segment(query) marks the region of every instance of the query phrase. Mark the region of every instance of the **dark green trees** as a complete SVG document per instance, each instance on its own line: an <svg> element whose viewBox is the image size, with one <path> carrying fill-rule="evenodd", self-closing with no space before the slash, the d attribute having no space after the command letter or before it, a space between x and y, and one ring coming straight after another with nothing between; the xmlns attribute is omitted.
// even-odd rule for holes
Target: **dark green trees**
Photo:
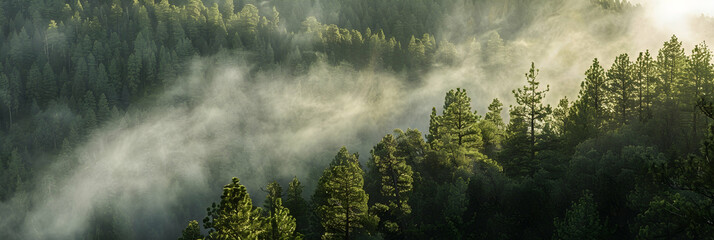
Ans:
<svg viewBox="0 0 714 240"><path fill-rule="evenodd" d="M413 175L412 168L407 164L404 156L400 156L397 149L398 144L395 138L389 133L372 149L370 163L370 173L375 176L380 195L373 208L381 219L380 226L385 232L392 233L400 233L404 231L404 218L411 213L411 209L408 203L409 195L412 190Z"/></svg>
<svg viewBox="0 0 714 240"><path fill-rule="evenodd" d="M638 121L643 122L652 118L652 106L655 96L654 92L657 81L657 71L654 60L652 58L648 50L644 52L640 52L638 57L633 66L633 73L632 75L636 90L635 95L635 104L637 111Z"/></svg>
<svg viewBox="0 0 714 240"><path fill-rule="evenodd" d="M686 58L682 44L674 34L669 41L665 42L663 48L659 50L657 58L657 67L659 74L660 83L658 89L659 98L661 102L667 103L675 101L675 97L678 93L677 92L678 88L677 87L680 81L684 76L686 64Z"/></svg>
<svg viewBox="0 0 714 240"><path fill-rule="evenodd" d="M293 239L296 237L294 233L296 229L296 220L290 214L290 210L282 205L282 187L276 182L274 181L269 183L265 190L267 194L264 205L267 212L267 217L265 225L265 232L260 237L261 239L280 240Z"/></svg>
<svg viewBox="0 0 714 240"><path fill-rule="evenodd" d="M711 81L714 79L714 70L711 61L712 55L706 43L700 43L693 48L692 53L688 59L688 63L685 72L687 80L682 82L681 86L684 98L682 100L684 104L690 108L686 110L690 112L691 124L691 135L693 139L699 139L699 128L701 127L701 123L705 121L700 111L696 107L696 102L706 95L712 95L714 92L714 82Z"/></svg>
<svg viewBox="0 0 714 240"><path fill-rule="evenodd" d="M252 201L249 196L245 187L241 185L238 179L234 177L231 183L223 187L223 193L219 204L213 204L208 210L208 216L203 220L204 228L208 229L208 237L212 239L257 239L260 235L265 233L261 216L260 210L253 208Z"/></svg>
<svg viewBox="0 0 714 240"><path fill-rule="evenodd" d="M321 223L325 230L322 239L350 239L354 237L354 233L370 222L367 203L369 197L365 192L363 188L364 183L363 172L358 161L358 155L349 153L345 147L342 147L337 154L331 163L329 168L324 171L319 181L318 191L324 190L327 198L325 204L318 207L317 211L321 219Z"/></svg>
<svg viewBox="0 0 714 240"><path fill-rule="evenodd" d="M203 220L204 228L208 229L208 239L268 239L275 240L298 239L301 237L295 234L296 223L294 218L290 215L289 209L283 206L281 197L282 195L282 190L279 184L275 182L270 183L266 189L267 194L265 204L266 210L265 215L263 209L254 207L245 187L241 184L237 178L233 178L231 183L223 187L223 193L219 204L213 204L208 210L208 216ZM184 233L184 239L195 239L196 235L200 237L200 232L194 224L190 222Z"/></svg>
<svg viewBox="0 0 714 240"><path fill-rule="evenodd" d="M608 239L609 233L606 224L602 223L597 209L597 205L594 201L591 193L587 192L576 202L573 202L572 206L567 210L563 219L555 218L554 223L555 227L553 239L573 240L580 239Z"/></svg>
<svg viewBox="0 0 714 240"><path fill-rule="evenodd" d="M436 178L446 179L461 175L470 173L474 162L485 161L491 162L483 153L483 138L481 134L481 129L479 125L480 117L476 113L471 111L471 99L466 95L466 90L457 88L456 90L450 90L445 97L443 115L437 115L435 107L432 110L429 126L429 133L426 137L430 150L426 159L434 172L429 174Z"/></svg>
<svg viewBox="0 0 714 240"><path fill-rule="evenodd" d="M646 209L639 214L638 219L640 224L638 234L642 238L655 238L659 237L670 238L700 239L709 238L714 234L713 214L714 204L714 167L714 125L709 127L700 149L700 153L679 159L670 163L666 162L657 162L650 170L654 178L666 187L665 191L653 197Z"/></svg>
<svg viewBox="0 0 714 240"><path fill-rule="evenodd" d="M272 201L272 210L269 211L269 216L267 225L265 227L265 233L259 238L262 239L279 240L300 239L299 236L294 235L296 228L296 220L290 214L289 209L283 206L281 198L277 198Z"/></svg>
<svg viewBox="0 0 714 240"><path fill-rule="evenodd" d="M177 240L196 240L203 239L203 235L200 232L200 228L197 221L193 220L191 221L190 221L187 227L182 231L182 236Z"/></svg>
<svg viewBox="0 0 714 240"><path fill-rule="evenodd" d="M286 197L284 202L284 206L289 209L291 215L295 217L296 227L295 235L296 237L307 233L309 229L309 211L307 203L302 196L304 186L301 183L295 176L289 184L289 186L286 192Z"/></svg>
<svg viewBox="0 0 714 240"><path fill-rule="evenodd" d="M635 89L634 82L631 76L632 63L631 63L627 54L620 54L615 60L611 68L607 72L608 82L607 87L609 99L608 99L614 111L614 121L618 127L627 123L630 118L630 114L633 106L633 94Z"/></svg>
<svg viewBox="0 0 714 240"><path fill-rule="evenodd" d="M476 125L478 119L478 115L471 111L471 99L467 95L465 89L457 89L456 91L452 90L446 94L441 121L441 128L440 133L447 137L449 142L457 144L471 151L478 151L482 146L482 142L480 136L480 132Z"/></svg>
<svg viewBox="0 0 714 240"><path fill-rule="evenodd" d="M538 135L543 126L545 120L551 110L549 105L543 105L542 102L549 87L544 90L539 90L540 83L536 80L539 70L535 68L533 62L530 69L525 75L527 84L521 88L512 91L519 105L511 107L511 120L507 129L507 135L506 144L508 145L503 160L504 171L510 175L521 176L532 175L538 168L538 162L536 158L537 152Z"/></svg>
<svg viewBox="0 0 714 240"><path fill-rule="evenodd" d="M593 131L596 137L602 129L605 122L608 116L608 109L606 106L606 94L607 84L604 70L597 59L593 59L593 63L589 69L585 73L586 79L581 85L580 98L583 103L584 118L588 119L587 125L591 125L595 128Z"/></svg>
<svg viewBox="0 0 714 240"><path fill-rule="evenodd" d="M496 97L488 107L489 112L486 113L484 120L479 122L479 129L480 127L484 146L484 154L492 159L496 158L497 154L501 149L501 142L504 137L506 127L501 116L503 105Z"/></svg>

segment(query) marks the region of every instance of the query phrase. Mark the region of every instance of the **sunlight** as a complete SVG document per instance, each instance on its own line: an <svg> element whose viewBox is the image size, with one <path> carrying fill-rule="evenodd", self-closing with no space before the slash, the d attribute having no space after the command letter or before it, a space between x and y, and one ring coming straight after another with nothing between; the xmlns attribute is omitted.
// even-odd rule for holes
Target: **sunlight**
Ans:
<svg viewBox="0 0 714 240"><path fill-rule="evenodd" d="M648 17L652 20L654 25L666 31L687 31L693 18L704 15L714 16L714 1L706 0L635 0L631 3L642 4L648 11Z"/></svg>

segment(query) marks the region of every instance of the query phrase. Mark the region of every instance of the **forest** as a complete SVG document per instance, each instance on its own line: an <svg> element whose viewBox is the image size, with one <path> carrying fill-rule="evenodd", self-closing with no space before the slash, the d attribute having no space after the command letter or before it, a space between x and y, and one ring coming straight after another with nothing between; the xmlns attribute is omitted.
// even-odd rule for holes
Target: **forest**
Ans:
<svg viewBox="0 0 714 240"><path fill-rule="evenodd" d="M708 44L714 17L695 16L691 32L667 32L630 46L648 7L619 0L428 0L406 1L349 0L110 0L0 0L0 239L586 239L714 239L714 65ZM570 38L591 41L555 48Z"/></svg>

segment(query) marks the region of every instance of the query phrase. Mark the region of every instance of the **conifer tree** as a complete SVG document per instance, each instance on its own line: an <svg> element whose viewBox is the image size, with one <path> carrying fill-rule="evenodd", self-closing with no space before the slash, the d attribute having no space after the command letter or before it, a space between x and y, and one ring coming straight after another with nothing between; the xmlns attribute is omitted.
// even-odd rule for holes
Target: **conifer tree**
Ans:
<svg viewBox="0 0 714 240"><path fill-rule="evenodd" d="M631 71L632 65L627 54L625 53L617 56L611 68L607 71L608 83L607 85L608 95L614 110L616 126L626 125L629 118L629 114L633 105L633 99L632 95L634 91L634 83L631 77Z"/></svg>
<svg viewBox="0 0 714 240"><path fill-rule="evenodd" d="M682 87L685 97L684 101L686 106L691 106L685 110L691 112L691 137L698 140L699 125L698 123L703 121L701 113L696 106L697 101L706 95L714 94L713 90L712 81L714 78L714 70L711 61L711 52L706 44L707 43L700 43L693 48L691 56L688 58L688 62L686 70L687 78Z"/></svg>
<svg viewBox="0 0 714 240"><path fill-rule="evenodd" d="M636 92L636 101L635 105L638 113L638 119L641 123L651 118L652 118L652 106L654 98L654 88L657 81L657 75L655 63L648 50L644 52L640 52L638 57L633 67L633 79Z"/></svg>
<svg viewBox="0 0 714 240"><path fill-rule="evenodd" d="M350 154L345 147L342 147L331 163L329 168L325 169L320 179L318 189L323 189L327 195L326 204L318 207L318 212L321 218L321 223L325 229L322 239L350 239L354 238L354 232L364 227L368 220L368 209L367 205L368 197L363 188L364 183L363 172L359 164L357 154Z"/></svg>
<svg viewBox="0 0 714 240"><path fill-rule="evenodd" d="M597 205L594 201L591 193L587 192L577 202L573 202L572 206L567 210L563 219L555 218L554 222L555 228L553 239L560 239L564 240L577 239L607 239L609 232L605 224L601 223L599 214L597 210Z"/></svg>
<svg viewBox="0 0 714 240"><path fill-rule="evenodd" d="M676 87L683 76L686 64L686 58L682 44L674 34L669 41L665 42L663 48L659 50L657 58L657 68L659 71L659 77L660 81L658 87L658 92L660 95L660 101L665 103L674 102L678 90Z"/></svg>
<svg viewBox="0 0 714 240"><path fill-rule="evenodd" d="M662 121L661 125L664 131L660 131L659 144L663 146L671 147L675 140L680 137L678 132L674 131L673 127L679 125L680 119L678 109L680 103L681 89L677 87L684 76L686 65L686 58L682 44L674 34L670 40L664 43L663 47L659 50L657 58L657 67L659 74L659 82L656 88L658 96L659 114L658 120ZM687 142L692 146L691 142Z"/></svg>
<svg viewBox="0 0 714 240"><path fill-rule="evenodd" d="M182 231L182 236L177 240L198 240L203 239L203 235L200 232L200 228L197 221L195 220L191 220L193 221L190 221L187 227Z"/></svg>
<svg viewBox="0 0 714 240"><path fill-rule="evenodd" d="M399 233L404 231L404 218L411 213L411 209L408 203L409 195L412 190L413 174L411 166L408 165L404 157L399 156L397 148L398 144L395 138L391 134L387 134L371 151L371 158L370 171L374 173L378 179L379 193L381 197L374 207L379 214L381 221L380 226L389 233Z"/></svg>
<svg viewBox="0 0 714 240"><path fill-rule="evenodd" d="M295 235L298 236L304 234L306 234L309 228L308 210L307 202L303 199L302 195L304 186L303 186L296 176L290 183L286 192L286 197L284 206L288 208L291 214L295 217L296 221L296 230Z"/></svg>
<svg viewBox="0 0 714 240"><path fill-rule="evenodd" d="M602 131L603 125L607 117L608 111L605 103L606 97L607 82L604 70L597 59L595 58L592 65L585 73L586 77L584 82L581 85L580 97L587 107L582 110L589 111L586 115L590 115L586 118L592 118L592 125L594 126L595 136L598 136L600 131Z"/></svg>
<svg viewBox="0 0 714 240"><path fill-rule="evenodd" d="M266 230L264 236L260 239L277 240L282 240L301 239L300 236L293 235L296 229L296 222L295 218L290 215L289 209L283 206L281 198L275 198L272 203L273 209L270 213L269 221L266 225Z"/></svg>
<svg viewBox="0 0 714 240"><path fill-rule="evenodd" d="M512 91L519 105L514 107L514 111L512 111L512 115L515 115L515 119L524 119L522 120L526 125L528 141L527 148L530 162L535 162L537 149L536 148L538 131L542 128L543 122L550 112L551 110L549 105L543 105L542 101L545 97L549 87L547 85L545 90L538 90L540 83L536 80L539 70L535 68L534 63L533 62L528 73L525 74L527 84L521 88Z"/></svg>
<svg viewBox="0 0 714 240"><path fill-rule="evenodd" d="M224 186L220 203L211 205L207 212L207 217L203 220L204 228L208 229L208 237L211 239L257 239L264 231L261 214L258 209L253 209L253 205L245 186L241 185L239 179L234 177L231 183Z"/></svg>
<svg viewBox="0 0 714 240"><path fill-rule="evenodd" d="M280 240L293 239L296 226L296 220L290 215L290 211L282 205L282 188L275 180L266 187L267 194L264 206L268 213L268 217L265 226L265 231L261 239Z"/></svg>

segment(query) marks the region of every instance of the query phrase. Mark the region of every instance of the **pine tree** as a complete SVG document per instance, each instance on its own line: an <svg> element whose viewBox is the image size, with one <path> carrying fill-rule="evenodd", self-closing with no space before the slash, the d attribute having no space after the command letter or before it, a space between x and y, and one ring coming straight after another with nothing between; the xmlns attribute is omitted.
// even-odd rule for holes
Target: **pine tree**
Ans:
<svg viewBox="0 0 714 240"><path fill-rule="evenodd" d="M659 50L657 58L657 68L659 71L659 82L656 88L657 89L659 110L663 112L658 113L658 120L662 121L661 125L664 131L661 131L659 137L659 144L665 148L671 148L676 139L680 137L673 127L679 125L680 116L678 114L678 109L681 94L678 87L679 83L683 78L686 66L686 57L680 41L673 35L669 41L665 42L663 48ZM687 142L692 146L691 142Z"/></svg>
<svg viewBox="0 0 714 240"><path fill-rule="evenodd" d="M58 89L55 78L55 75L48 61L43 68L42 75L42 79L40 85L40 93L41 103L44 107L50 101L56 99L58 95Z"/></svg>
<svg viewBox="0 0 714 240"><path fill-rule="evenodd" d="M505 124L501 116L501 113L503 109L503 105L499 100L498 98L494 98L492 102L488 107L489 112L485 115L484 119L488 121L490 121L497 125L500 128L505 128Z"/></svg>
<svg viewBox="0 0 714 240"><path fill-rule="evenodd" d="M479 121L479 126L483 140L482 141L484 145L484 154L491 158L495 158L497 154L501 149L501 141L504 136L506 127L501 116L502 108L503 105L496 97L488 107L489 112L485 114L484 121Z"/></svg>
<svg viewBox="0 0 714 240"><path fill-rule="evenodd" d="M138 92L139 88L140 80L140 73L142 68L140 56L135 55L137 54L132 53L128 58L127 69L127 85L133 96Z"/></svg>
<svg viewBox="0 0 714 240"><path fill-rule="evenodd" d="M234 177L231 183L224 186L220 204L213 203L207 212L207 217L203 220L204 228L208 229L208 237L211 239L256 239L265 232L262 223L261 213L259 209L253 209L253 205L245 186L241 185L239 179Z"/></svg>
<svg viewBox="0 0 714 240"><path fill-rule="evenodd" d="M555 229L553 239L561 239L565 240L576 239L607 239L609 233L606 226L600 222L600 217L597 209L597 205L594 201L592 195L587 191L578 201L573 203L570 209L568 209L563 219L555 218L554 221Z"/></svg>
<svg viewBox="0 0 714 240"><path fill-rule="evenodd" d="M478 121L478 115L471 111L471 99L466 95L466 90L458 89L457 87L456 91L452 90L447 93L445 99L444 108L440 132L450 138L450 142L455 143L467 149L467 151L477 151L481 150L482 144L479 130L476 125Z"/></svg>
<svg viewBox="0 0 714 240"><path fill-rule="evenodd" d="M294 232L296 228L296 220L290 215L290 211L282 205L282 188L275 180L267 186L265 190L267 194L264 205L265 208L268 213L268 218L265 226L266 228L264 233L261 239L281 240L288 239L294 239L295 237Z"/></svg>
<svg viewBox="0 0 714 240"><path fill-rule="evenodd" d="M604 70L596 57L593 61L592 65L585 73L586 77L585 81L581 84L580 98L585 102L593 120L593 124L595 128L595 135L598 136L603 127L608 114L608 109L605 104L606 100L606 95L607 83Z"/></svg>
<svg viewBox="0 0 714 240"><path fill-rule="evenodd" d="M542 127L543 122L550 112L551 110L549 105L543 105L542 101L545 97L546 92L550 90L548 85L545 90L539 92L538 88L540 83L536 80L539 70L535 68L534 63L533 62L528 73L525 74L527 84L521 88L512 91L519 105L514 107L514 111L510 112L517 118L521 118L525 122L527 131L528 139L527 149L530 161L534 163L536 162L536 150L538 132Z"/></svg>
<svg viewBox="0 0 714 240"><path fill-rule="evenodd" d="M25 89L27 97L27 102L32 102L33 100L37 101L41 101L41 91L42 91L41 87L42 75L37 63L34 63L30 68L25 85Z"/></svg>
<svg viewBox="0 0 714 240"><path fill-rule="evenodd" d="M101 94L98 101L97 102L97 110L96 115L98 123L102 123L109 119L111 114L108 101L105 95L106 94Z"/></svg>
<svg viewBox="0 0 714 240"><path fill-rule="evenodd" d="M327 200L325 205L319 206L318 211L321 218L321 222L326 232L322 235L323 239L352 239L355 231L364 227L368 217L368 209L367 205L368 197L363 188L364 183L363 172L359 164L357 154L350 154L345 147L342 147L328 168L323 173L318 184L322 185L317 189L324 189L327 195Z"/></svg>
<svg viewBox="0 0 714 240"><path fill-rule="evenodd" d="M373 208L378 212L381 220L380 226L389 233L402 233L405 227L404 223L405 217L411 213L411 208L408 203L409 195L413 188L412 168L406 162L404 157L399 156L397 148L398 144L396 140L391 134L387 134L371 151L371 156L370 173L376 175L381 196Z"/></svg>
<svg viewBox="0 0 714 240"><path fill-rule="evenodd" d="M264 191L267 193L266 198L264 202L264 207L267 211L271 212L274 211L274 204L276 199L282 198L282 188L278 182L274 181L270 183L269 183Z"/></svg>
<svg viewBox="0 0 714 240"><path fill-rule="evenodd" d="M177 240L198 240L203 239L203 236L200 231L200 228L197 221L195 220L191 220L193 221L190 221L187 227L182 231L182 236Z"/></svg>
<svg viewBox="0 0 714 240"><path fill-rule="evenodd" d="M302 195L303 191L303 187L297 177L294 177L290 183L286 192L286 198L284 206L288 208L291 214L295 217L296 221L296 229L295 236L301 236L301 234L306 234L309 228L308 221L308 209L307 202L303 199Z"/></svg>
<svg viewBox="0 0 714 240"><path fill-rule="evenodd" d="M294 235L296 228L296 219L290 215L289 209L283 206L281 198L275 198L272 203L273 210L270 212L270 216L266 225L266 229L262 239L276 240L280 240L301 239L301 237Z"/></svg>
<svg viewBox="0 0 714 240"><path fill-rule="evenodd" d="M659 75L660 81L658 85L658 92L660 95L660 101L666 103L675 101L676 90L678 90L676 87L683 76L686 64L686 58L682 44L674 34L669 41L665 42L663 48L659 50L657 58L657 68L659 71Z"/></svg>
<svg viewBox="0 0 714 240"><path fill-rule="evenodd" d="M429 133L426 137L428 142L432 148L437 149L440 144L436 142L438 141L440 142L439 136L440 138L439 128L441 125L441 116L438 115L435 107L433 107L430 115L429 128Z"/></svg>
<svg viewBox="0 0 714 240"><path fill-rule="evenodd" d="M641 123L653 117L652 116L652 106L654 98L654 87L657 81L656 66L648 50L643 53L641 51L633 67L633 79L637 94L636 99L636 105L638 113L638 118Z"/></svg>
<svg viewBox="0 0 714 240"><path fill-rule="evenodd" d="M684 109L691 112L691 137L694 139L699 139L699 122L702 122L702 114L696 106L699 99L709 94L713 94L712 81L714 78L714 70L711 61L711 52L705 43L702 43L695 46L690 57L686 68L687 80L683 82L682 88L684 93L686 106L690 106L689 109Z"/></svg>
<svg viewBox="0 0 714 240"><path fill-rule="evenodd" d="M615 115L616 126L621 126L628 123L629 115L633 105L633 96L631 96L635 89L634 82L631 77L631 72L632 64L629 59L629 57L626 53L617 56L611 68L607 72L608 82L607 87L609 99L613 107L616 117Z"/></svg>

